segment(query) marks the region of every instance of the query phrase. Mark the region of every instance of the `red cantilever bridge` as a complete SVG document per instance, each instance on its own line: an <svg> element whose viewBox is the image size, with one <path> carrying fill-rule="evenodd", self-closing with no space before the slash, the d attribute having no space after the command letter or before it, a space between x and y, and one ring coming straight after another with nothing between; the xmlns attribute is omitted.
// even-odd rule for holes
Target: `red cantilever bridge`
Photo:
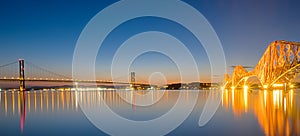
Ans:
<svg viewBox="0 0 300 136"><path fill-rule="evenodd" d="M150 86L142 78L139 80L143 82L137 82L135 73L131 71L130 75L122 76L123 77L119 77L116 79L121 81L101 80L91 80L73 79L69 77L46 69L28 61L25 62L23 59L19 59L19 60L9 63L2 65L0 65L0 82L4 82L13 81L19 82L20 89L21 91L26 89L25 84L25 82L54 82L71 83L75 82L80 83L92 83L110 85L134 85L135 87L140 86ZM127 81L130 76L130 82ZM26 66L26 71L25 69Z"/></svg>
<svg viewBox="0 0 300 136"><path fill-rule="evenodd" d="M269 45L256 66L254 67L253 71L247 71L244 67L239 65L235 67L231 79L228 74L225 75L225 79L224 88L235 88L240 87L246 84L248 79L253 77L257 78L263 88L270 88L285 84L286 83L291 83L296 77L298 73L300 73L300 42L292 42L282 40L278 41L274 41Z"/></svg>

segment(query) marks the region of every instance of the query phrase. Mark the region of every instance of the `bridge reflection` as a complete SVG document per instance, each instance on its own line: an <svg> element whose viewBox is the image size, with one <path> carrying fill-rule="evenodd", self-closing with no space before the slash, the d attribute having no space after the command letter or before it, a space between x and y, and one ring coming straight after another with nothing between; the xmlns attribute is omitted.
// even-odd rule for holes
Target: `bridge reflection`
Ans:
<svg viewBox="0 0 300 136"><path fill-rule="evenodd" d="M242 90L222 90L222 106L226 109L231 109L235 117L239 117L248 112L253 112L266 135L300 135L300 111L299 104L294 97L296 96L294 90L285 91L281 90L277 90L269 91L270 90L253 91L246 89Z"/></svg>
<svg viewBox="0 0 300 136"><path fill-rule="evenodd" d="M76 105L75 104L75 96L72 96L71 92L65 91L52 91L54 92L42 91L24 92L16 91L4 91L0 93L0 108L1 114L5 114L6 117L15 116L19 116L20 122L20 132L23 133L23 130L25 126L26 115L30 114L32 112L44 112L42 111L50 112L48 111L54 112L66 109L67 110L73 110L77 109Z"/></svg>
<svg viewBox="0 0 300 136"><path fill-rule="evenodd" d="M20 119L20 131L26 131L26 123L28 124L28 118L26 121L26 116L35 115L40 112L42 116L50 115L47 113L68 112L73 112L80 111L80 105L89 108L93 108L100 105L101 106L104 102L109 105L112 109L120 114L129 118L137 119L141 116L145 116L146 113L149 118L154 118L163 114L169 110L175 103L179 95L180 91L108 91L27 91L23 92L15 91L2 91L0 94L0 116L8 118L16 118ZM251 90L245 89L243 90L223 90L221 103L222 107L228 111L232 111L233 115L237 118L241 118L244 116L254 115L262 129L266 135L300 135L300 107L299 94L298 90L291 90L287 91L277 90L270 91L266 90ZM182 102L189 102L189 97L199 93L196 91L183 91L184 99ZM138 106L136 108L135 104L141 101L147 101L155 104L151 107L142 108ZM204 100L209 96L209 91L203 91L199 94L200 100ZM140 97L140 95L149 95L148 99ZM129 115L125 114L129 110L134 113ZM130 101L125 102L122 98L126 98ZM159 98L161 100L156 103ZM199 101L200 103L204 101Z"/></svg>
<svg viewBox="0 0 300 136"><path fill-rule="evenodd" d="M20 132L22 133L26 125L25 121L26 119L26 115L31 115L29 114L34 113L65 112L69 111L73 112L77 112L81 106L90 108L99 105L103 105L103 99L105 103L109 105L113 105L119 107L130 104L132 107L132 111L136 110L135 102L141 100L140 95L150 94L150 98L149 101L156 101L161 98L165 101L168 101L169 94L161 91L121 91L117 93L114 91L26 91L22 92L18 91L2 91L0 94L0 116L10 117L14 118L18 115L20 122ZM130 100L131 102L129 103L123 100L122 97ZM188 99L188 94L185 93L186 99Z"/></svg>

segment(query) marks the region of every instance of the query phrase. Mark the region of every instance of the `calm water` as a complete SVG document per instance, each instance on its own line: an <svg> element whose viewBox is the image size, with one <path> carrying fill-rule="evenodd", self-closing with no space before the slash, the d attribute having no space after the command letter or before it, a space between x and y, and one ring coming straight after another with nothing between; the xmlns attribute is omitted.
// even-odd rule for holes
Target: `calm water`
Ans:
<svg viewBox="0 0 300 136"><path fill-rule="evenodd" d="M158 100L155 104L147 106L137 106L129 103L139 101L140 97L136 97L132 91L124 91L118 93L114 91L36 91L22 93L18 92L5 92L3 90L0 94L0 135L107 135L93 125L87 118L81 108L92 108L103 104L102 98L110 108L121 116L128 119L140 121L154 119L162 115L171 109L174 105L179 96L180 91L138 91L139 95L152 94L152 102ZM167 135L249 135L300 135L300 90L290 90L286 91L278 90L273 91L253 90L225 90L220 92L222 98L218 110L210 121L203 127L198 127L198 121L206 101L209 95L209 91L184 91L184 101L189 101L190 96L198 95L198 100L196 105L189 117L177 128ZM121 97L128 98L131 102L124 101Z"/></svg>

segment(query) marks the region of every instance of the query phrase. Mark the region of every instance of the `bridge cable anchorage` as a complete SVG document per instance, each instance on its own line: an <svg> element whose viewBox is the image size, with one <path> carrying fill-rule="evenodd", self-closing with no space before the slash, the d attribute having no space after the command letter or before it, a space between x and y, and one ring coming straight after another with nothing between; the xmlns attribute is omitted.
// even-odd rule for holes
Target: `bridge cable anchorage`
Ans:
<svg viewBox="0 0 300 136"><path fill-rule="evenodd" d="M266 88L273 87L274 84L290 83L296 76L300 72L299 67L300 69L300 43L298 42L292 42L281 40L278 41L275 41L270 44L269 45L256 66L255 66L253 70L249 72L244 69L243 66L236 66L233 73L231 78L225 78L225 80L229 82L228 84L232 86L239 85L235 83L238 83L246 77L252 76L256 76L259 80L262 85L263 88Z"/></svg>

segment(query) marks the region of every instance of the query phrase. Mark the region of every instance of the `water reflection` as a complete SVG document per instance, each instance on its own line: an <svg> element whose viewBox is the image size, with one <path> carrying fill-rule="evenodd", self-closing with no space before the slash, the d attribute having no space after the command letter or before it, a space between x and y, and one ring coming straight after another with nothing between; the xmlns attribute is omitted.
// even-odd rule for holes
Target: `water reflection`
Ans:
<svg viewBox="0 0 300 136"><path fill-rule="evenodd" d="M32 112L41 112L45 111L46 112L50 111L53 112L62 110L66 109L67 110L71 110L77 108L75 105L75 96L72 96L71 92L67 92L61 91L63 92L55 91L51 92L45 91L46 92L40 91L27 92L9 91L5 91L1 93L0 94L0 100L1 100L0 104L1 114L3 114L8 118L11 116L16 117L14 116L19 116L20 124L20 131L22 134L25 126L26 115L31 113Z"/></svg>
<svg viewBox="0 0 300 136"><path fill-rule="evenodd" d="M231 109L235 117L239 117L248 112L253 112L266 135L300 135L300 111L299 104L294 97L297 96L293 90L286 91L280 90L259 90L254 91L246 89L242 90L223 90L222 95L222 106L226 109Z"/></svg>
<svg viewBox="0 0 300 136"><path fill-rule="evenodd" d="M179 92L175 92L171 94L168 93L168 91L141 91L137 92L129 91L122 91L118 92L114 91L28 91L24 92L14 91L2 91L0 94L0 117L9 118L19 118L20 126L20 131L22 134L26 125L26 115L30 115L32 113L36 113L38 112L44 114L48 112L76 112L80 109L79 105L91 108L103 104L103 100L107 104L111 106L114 110L118 111L123 114L121 110L129 106L132 112L136 112L137 108L136 101L140 101L141 97L136 96L139 95L145 95L147 94L151 96L150 101L154 103L159 99L162 99L164 104L157 104L156 107L161 107L158 109L162 109L162 114L164 111L169 109L165 107L171 107L174 102L169 99L169 97L174 98L173 100L175 101L178 96ZM187 101L188 99L188 91L184 92ZM130 103L123 100L123 98L129 99ZM165 104L169 101L171 105Z"/></svg>
<svg viewBox="0 0 300 136"><path fill-rule="evenodd" d="M21 100L17 102L20 102L20 113L21 111L20 116L20 129L22 134L23 132L24 127L26 116L26 94L24 92L20 92L19 99L17 100ZM14 96L13 94L12 96Z"/></svg>
<svg viewBox="0 0 300 136"><path fill-rule="evenodd" d="M162 115L172 108L176 102L181 91L139 91L135 92L131 91L50 91L32 91L26 92L2 91L0 94L0 119L4 120L5 123L11 119L18 119L18 122L11 122L12 124L19 123L20 132L26 134L26 129L29 131L34 123L37 123L34 116L39 115L42 117L52 115L59 120L80 110L80 106L91 108L102 106L104 102L112 108L116 113L129 119L142 121L156 118ZM222 90L222 107L219 111L220 118L225 118L228 113L242 120L229 120L225 124L243 120L246 115L248 117L254 115L257 121L258 122L250 122L255 126L260 126L266 135L300 135L300 107L299 98L300 100L299 90L290 90L286 91L280 90L252 90L245 89L241 90ZM204 105L205 101L209 95L209 91L184 91L184 96L183 103L188 103L191 96L199 94L198 101L199 105ZM138 95L146 95L151 96L146 100L154 104L150 106L136 106L138 102L143 98ZM192 120L198 120L200 115L198 113ZM73 120L79 120L83 116L74 117ZM195 111L200 111L203 109L197 106ZM198 129L192 130L201 132L203 128L197 128ZM188 125L197 126L197 123L193 122ZM236 125L229 128L235 129ZM123 100L125 97L128 101ZM55 124L51 127L55 128ZM55 114L57 113L64 113L62 114ZM157 100L161 98L158 102Z"/></svg>

